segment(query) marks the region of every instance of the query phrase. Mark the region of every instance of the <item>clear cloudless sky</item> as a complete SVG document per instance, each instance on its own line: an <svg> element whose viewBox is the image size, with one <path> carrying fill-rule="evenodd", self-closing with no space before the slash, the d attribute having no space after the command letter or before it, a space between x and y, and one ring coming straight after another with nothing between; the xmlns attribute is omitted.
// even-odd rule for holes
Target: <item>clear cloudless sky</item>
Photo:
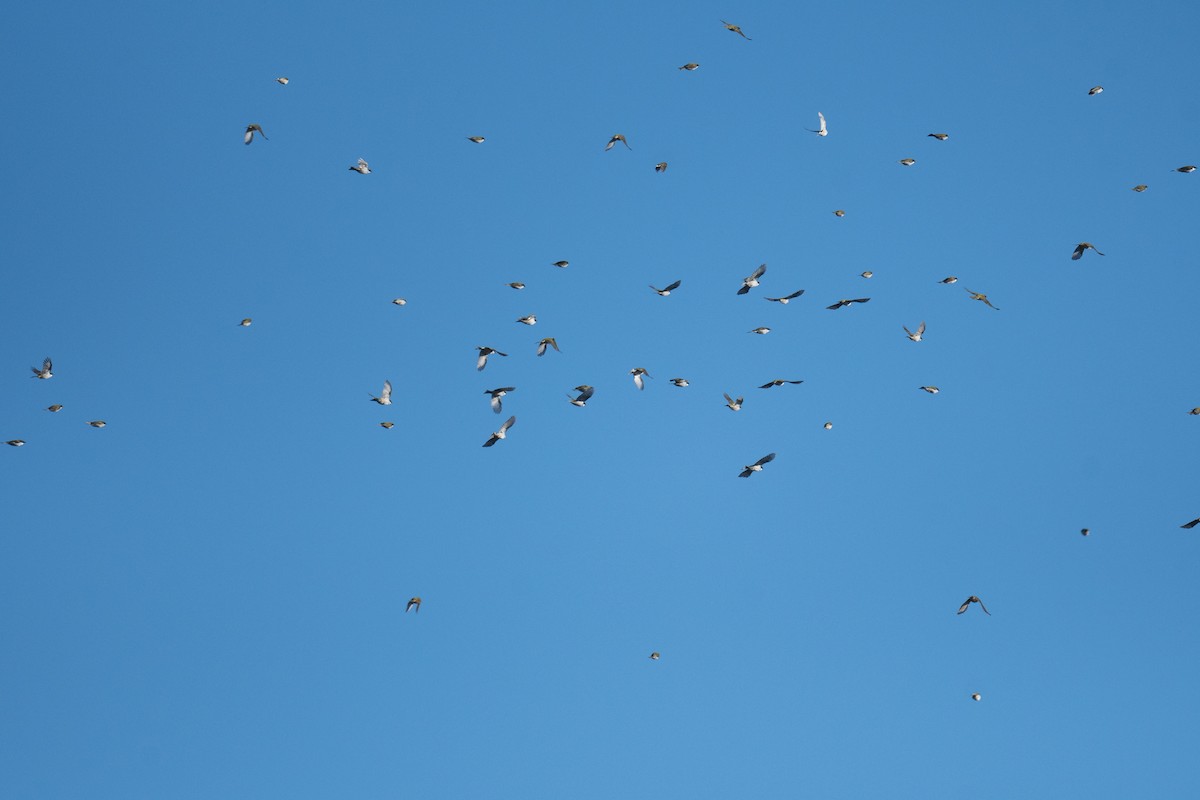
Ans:
<svg viewBox="0 0 1200 800"><path fill-rule="evenodd" d="M1200 514L1196 359L1200 177L1172 171L1200 160L1194 3L703 2L466 3L26 3L5 13L0 413L0 466L2 488L0 794L7 798L963 798L1195 798L1200 532L1179 527ZM518 422L494 448L480 446L510 413ZM494 415L484 389L517 386ZM577 384L596 387L585 409L566 402ZM740 297L735 290L763 262L763 285ZM771 451L779 457L747 480L738 471ZM477 345L509 353L475 370ZM390 408L369 402L387 379L395 386ZM739 414L724 407L723 392L746 398ZM55 377L30 378L47 355ZM1069 259L1081 240L1103 251ZM807 290L786 306L763 299ZM535 357L545 335L562 349ZM839 298L871 302L828 312ZM250 122L267 136L241 143ZM681 279L669 298L649 290ZM757 389L776 377L805 383ZM904 337L924 320L924 342Z"/></svg>

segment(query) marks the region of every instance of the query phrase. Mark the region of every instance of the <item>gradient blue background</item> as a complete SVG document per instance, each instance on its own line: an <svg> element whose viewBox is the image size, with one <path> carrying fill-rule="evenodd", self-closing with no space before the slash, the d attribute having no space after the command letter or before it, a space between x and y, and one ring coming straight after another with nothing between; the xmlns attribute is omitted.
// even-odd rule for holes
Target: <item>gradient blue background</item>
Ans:
<svg viewBox="0 0 1200 800"><path fill-rule="evenodd" d="M1200 513L1196 479L1196 232L1200 177L1170 171L1197 161L1195 6L1185 3L1036 3L480 3L28 4L5 14L5 91L0 438L29 442L0 452L5 517L0 576L3 796L14 798L932 798L1195 797L1198 531L1177 527ZM571 407L563 394L581 382L597 387L586 409ZM504 443L479 447L510 412L519 419ZM763 286L737 298L741 278L765 261ZM953 613L968 594L981 595L993 615ZM517 385L497 417L482 390ZM747 481L737 471L772 450L779 458ZM475 372L476 345L510 353ZM31 381L28 368L49 354L56 377ZM396 386L390 409L368 402L387 378ZM556 336L563 352L533 357L540 337ZM926 341L913 345L900 329L926 320ZM821 110L830 122L825 140L805 132ZM831 313L824 305L862 295L872 302ZM742 413L726 410L721 392L747 396ZM1082 239L1108 254L1068 259ZM627 372L637 366L654 376L639 393ZM804 379L804 385L757 390L771 378ZM963 288L987 293L1000 312L971 301ZM786 308L761 299L807 289ZM646 286L684 280L665 300ZM242 146L251 121L270 138ZM632 145L603 151L615 131ZM362 156L374 174L347 171Z"/></svg>

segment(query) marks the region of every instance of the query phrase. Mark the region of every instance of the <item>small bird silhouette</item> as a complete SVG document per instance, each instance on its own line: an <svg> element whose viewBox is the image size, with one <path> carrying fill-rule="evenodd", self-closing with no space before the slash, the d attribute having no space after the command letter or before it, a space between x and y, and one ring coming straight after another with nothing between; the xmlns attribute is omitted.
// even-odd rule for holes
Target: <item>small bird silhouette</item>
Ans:
<svg viewBox="0 0 1200 800"><path fill-rule="evenodd" d="M826 422L822 427L826 430L831 430L833 426L832 422Z"/></svg>
<svg viewBox="0 0 1200 800"><path fill-rule="evenodd" d="M660 659L661 655L658 651L654 651L649 655L649 659L656 661Z"/></svg>
<svg viewBox="0 0 1200 800"><path fill-rule="evenodd" d="M1132 190L1139 193L1144 192L1149 186L1144 184L1140 184L1132 188Z"/></svg>
<svg viewBox="0 0 1200 800"><path fill-rule="evenodd" d="M978 603L983 611L990 616L990 612L987 611L986 607L978 596L972 595L965 600L956 613L962 615L972 603Z"/></svg>
<svg viewBox="0 0 1200 800"><path fill-rule="evenodd" d="M842 209L838 209L831 212L836 216L840 218L845 216L846 212Z"/></svg>
<svg viewBox="0 0 1200 800"><path fill-rule="evenodd" d="M973 299L984 303L995 310L1000 310L993 305L985 294L977 293L968 289L967 292L971 295L971 299Z"/></svg>
<svg viewBox="0 0 1200 800"><path fill-rule="evenodd" d="M629 372L633 377L633 381L636 387L640 390L644 390L644 381L642 376L653 377L643 368L635 368Z"/></svg>
<svg viewBox="0 0 1200 800"><path fill-rule="evenodd" d="M478 144L485 142L485 137L481 136L470 136L466 138L472 142Z"/></svg>
<svg viewBox="0 0 1200 800"><path fill-rule="evenodd" d="M392 385L390 384L390 380L385 380L380 396L376 397L372 395L371 400L381 405L391 405L392 403L390 398L392 391Z"/></svg>
<svg viewBox="0 0 1200 800"><path fill-rule="evenodd" d="M31 377L45 380L53 377L52 366L52 362L50 358L46 357L41 368L31 367L33 374Z"/></svg>
<svg viewBox="0 0 1200 800"><path fill-rule="evenodd" d="M915 333L908 330L906 326L902 326L906 333L908 339L914 342L920 342L925 331L926 328L924 320L919 325Z"/></svg>
<svg viewBox="0 0 1200 800"><path fill-rule="evenodd" d="M415 609L418 614L422 601L420 597L414 597L409 600L405 610L406 613L411 610Z"/></svg>
<svg viewBox="0 0 1200 800"><path fill-rule="evenodd" d="M1082 528L1080 532L1082 536L1086 536L1085 537L1090 535L1090 529L1086 528Z"/></svg>
<svg viewBox="0 0 1200 800"><path fill-rule="evenodd" d="M1096 248L1091 243L1085 242L1080 242L1075 248L1071 256L1071 260L1079 260L1083 255L1086 250L1091 249L1101 256L1105 255Z"/></svg>
<svg viewBox="0 0 1200 800"><path fill-rule="evenodd" d="M818 136L825 137L828 133L826 120L821 112L818 112L819 122L819 129L805 129L811 132L816 133Z"/></svg>
<svg viewBox="0 0 1200 800"><path fill-rule="evenodd" d="M594 394L594 387L585 384L575 387L575 391L580 393L573 399L570 394L567 395L571 404L578 407L584 407L586 403Z"/></svg>
<svg viewBox="0 0 1200 800"><path fill-rule="evenodd" d="M915 164L916 160L912 158L904 158L899 161L900 164L906 166L911 166Z"/></svg>
<svg viewBox="0 0 1200 800"><path fill-rule="evenodd" d="M368 162L361 158L358 158L356 165L350 166L349 170L357 172L364 175L371 173Z"/></svg>
<svg viewBox="0 0 1200 800"><path fill-rule="evenodd" d="M54 404L50 406L45 410L56 413L61 410L64 406L61 404Z"/></svg>
<svg viewBox="0 0 1200 800"><path fill-rule="evenodd" d="M553 262L553 266L560 268L567 268L569 265L569 261L565 260L561 260L559 261Z"/></svg>
<svg viewBox="0 0 1200 800"><path fill-rule="evenodd" d="M1191 415L1200 415L1200 407L1196 407L1187 412Z"/></svg>
<svg viewBox="0 0 1200 800"><path fill-rule="evenodd" d="M387 429L391 430L390 429L394 427L394 423L389 421L379 422L381 428Z"/></svg>
<svg viewBox="0 0 1200 800"><path fill-rule="evenodd" d="M547 350L547 347L552 347L557 352L561 352L554 337L547 337L540 340L538 343L536 354L539 357L544 356Z"/></svg>
<svg viewBox="0 0 1200 800"><path fill-rule="evenodd" d="M700 64L698 63L690 62L683 65L678 68L680 70L693 71L699 68Z"/></svg>
<svg viewBox="0 0 1200 800"><path fill-rule="evenodd" d="M775 379L759 387L762 389L767 389L788 384L798 385L803 383L803 380L793 380Z"/></svg>
<svg viewBox="0 0 1200 800"><path fill-rule="evenodd" d="M391 301L394 305L400 306L404 306L407 304L407 300L404 298L396 298Z"/></svg>
<svg viewBox="0 0 1200 800"><path fill-rule="evenodd" d="M26 444L25 440L16 439L6 441L7 445L15 447L20 447Z"/></svg>
<svg viewBox="0 0 1200 800"><path fill-rule="evenodd" d="M760 335L765 335L771 332L771 328L767 327L758 327L747 332Z"/></svg>
<svg viewBox="0 0 1200 800"><path fill-rule="evenodd" d="M773 302L777 302L781 304L786 305L792 300L804 294L805 290L801 289L788 295L776 298L768 297L763 299Z"/></svg>
<svg viewBox="0 0 1200 800"><path fill-rule="evenodd" d="M971 699L977 702L981 700L981 694L977 692L970 695Z"/></svg>
<svg viewBox="0 0 1200 800"><path fill-rule="evenodd" d="M940 390L938 387L929 385L931 386L922 386L918 388L928 393L932 394L936 394L940 392Z"/></svg>
<svg viewBox="0 0 1200 800"><path fill-rule="evenodd" d="M952 284L957 282L958 278L954 276L948 276L940 281L940 283L945 284Z"/></svg>
<svg viewBox="0 0 1200 800"><path fill-rule="evenodd" d="M267 140L260 125L252 123L247 126L245 130L244 140L244 144L248 145L252 142L255 132L262 136L263 140Z"/></svg>
<svg viewBox="0 0 1200 800"><path fill-rule="evenodd" d="M1193 165L1186 165L1175 169L1174 171L1181 173L1189 173L1193 172L1197 170L1197 166Z"/></svg>
<svg viewBox="0 0 1200 800"><path fill-rule="evenodd" d="M762 471L765 464L769 463L775 459L776 453L771 453L757 460L754 464L744 466L743 470L738 477L747 478L754 473Z"/></svg>
<svg viewBox="0 0 1200 800"><path fill-rule="evenodd" d="M103 420L95 420L86 422L88 425L95 428L104 428L107 423Z"/></svg>
<svg viewBox="0 0 1200 800"><path fill-rule="evenodd" d="M669 296L671 292L678 288L681 284L681 280L677 280L662 289L659 289L650 284L651 289L660 296L665 297Z"/></svg>
<svg viewBox="0 0 1200 800"><path fill-rule="evenodd" d="M945 141L949 138L949 134L945 133L931 133L926 136L934 138L940 141Z"/></svg>
<svg viewBox="0 0 1200 800"><path fill-rule="evenodd" d="M739 35L748 41L751 39L746 36L740 27L722 20L722 23L726 29Z"/></svg>
<svg viewBox="0 0 1200 800"><path fill-rule="evenodd" d="M501 387L496 389L486 390L483 392L491 396L490 404L493 412L499 414L502 410L502 403L501 398L510 392L515 391L515 387Z"/></svg>
<svg viewBox="0 0 1200 800"><path fill-rule="evenodd" d="M681 388L686 387L690 385L688 380L684 378L673 378L669 381L676 386Z"/></svg>
<svg viewBox="0 0 1200 800"><path fill-rule="evenodd" d="M519 290L526 288L524 282L511 282L506 284L504 284L514 289Z"/></svg>
<svg viewBox="0 0 1200 800"><path fill-rule="evenodd" d="M628 149L632 149L629 145L624 135L619 133L613 135L608 142L605 148L605 152L609 150L619 141L625 145Z"/></svg>
<svg viewBox="0 0 1200 800"><path fill-rule="evenodd" d="M1088 95L1093 96L1102 93L1105 89L1101 86L1097 85L1088 90Z"/></svg>
<svg viewBox="0 0 1200 800"><path fill-rule="evenodd" d="M536 315L531 314L517 319L516 321L523 324L530 326L535 325L537 321Z"/></svg>
<svg viewBox="0 0 1200 800"><path fill-rule="evenodd" d="M1198 518L1179 526L1184 529L1189 529L1193 528L1200 523L1200 518Z"/></svg>
<svg viewBox="0 0 1200 800"><path fill-rule="evenodd" d="M483 447L491 447L497 442L506 438L507 431L515 424L516 420L515 416L511 416L508 420L506 420L500 428L492 434L490 438L483 444Z"/></svg>
<svg viewBox="0 0 1200 800"><path fill-rule="evenodd" d="M857 299L843 299L830 306L827 307L828 310L835 310L857 303L867 303L871 298L859 298Z"/></svg>
<svg viewBox="0 0 1200 800"><path fill-rule="evenodd" d="M482 371L486 366L488 357L494 354L503 357L507 357L507 354L490 347L475 347L479 353L477 361L477 370Z"/></svg>
<svg viewBox="0 0 1200 800"><path fill-rule="evenodd" d="M726 393L722 393L726 401L726 406L731 410L736 412L741 410L744 398L739 396L736 400L732 398Z"/></svg>
<svg viewBox="0 0 1200 800"><path fill-rule="evenodd" d="M275 79L277 83L283 85L287 85L289 82L289 78L285 77L279 77Z"/></svg>
<svg viewBox="0 0 1200 800"><path fill-rule="evenodd" d="M873 278L873 272L868 270L860 273L860 277L867 279Z"/></svg>
<svg viewBox="0 0 1200 800"><path fill-rule="evenodd" d="M666 171L668 166L667 162L660 162L655 165L654 169L658 173L662 173Z"/></svg>
<svg viewBox="0 0 1200 800"><path fill-rule="evenodd" d="M240 321L239 326L245 327L249 327L252 323L252 318L245 318Z"/></svg>
<svg viewBox="0 0 1200 800"><path fill-rule="evenodd" d="M737 292L738 295L743 295L748 293L750 289L759 286L759 280L765 272L767 265L764 263L757 267L751 275L744 278L742 287Z"/></svg>

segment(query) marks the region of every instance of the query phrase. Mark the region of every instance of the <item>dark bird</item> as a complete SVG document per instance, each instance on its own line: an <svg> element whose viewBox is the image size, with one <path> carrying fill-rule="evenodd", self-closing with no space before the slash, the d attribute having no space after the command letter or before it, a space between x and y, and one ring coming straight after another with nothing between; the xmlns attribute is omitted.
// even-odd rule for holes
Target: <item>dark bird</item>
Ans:
<svg viewBox="0 0 1200 800"><path fill-rule="evenodd" d="M252 318L245 318L240 321L239 326L245 327L249 327L252 323Z"/></svg>
<svg viewBox="0 0 1200 800"><path fill-rule="evenodd" d="M690 385L688 380L684 378L673 378L669 380L674 385L681 388L686 387Z"/></svg>
<svg viewBox="0 0 1200 800"><path fill-rule="evenodd" d="M488 357L494 354L503 357L507 357L507 354L490 347L475 347L479 353L477 361L477 370L482 371L486 366Z"/></svg>
<svg viewBox="0 0 1200 800"><path fill-rule="evenodd" d="M654 660L656 661L660 659L661 655L658 651L650 653L649 658L650 660Z"/></svg>
<svg viewBox="0 0 1200 800"><path fill-rule="evenodd" d="M255 132L262 136L263 140L267 140L260 125L251 123L246 128L244 138L244 144L248 145L252 142Z"/></svg>
<svg viewBox="0 0 1200 800"><path fill-rule="evenodd" d="M940 389L936 386L929 385L925 386L917 387L926 392L931 394L935 394L940 393Z"/></svg>
<svg viewBox="0 0 1200 800"><path fill-rule="evenodd" d="M15 447L20 447L25 445L26 443L24 440L16 439L6 441L7 445Z"/></svg>
<svg viewBox="0 0 1200 800"><path fill-rule="evenodd" d="M1096 248L1091 243L1085 242L1080 242L1075 248L1071 256L1071 260L1079 260L1083 255L1086 250L1091 249L1101 256L1105 255Z"/></svg>
<svg viewBox="0 0 1200 800"><path fill-rule="evenodd" d="M841 209L839 209L832 212L834 215L840 218L845 216L845 211Z"/></svg>
<svg viewBox="0 0 1200 800"><path fill-rule="evenodd" d="M1194 527L1200 523L1200 517L1191 521L1181 525L1181 528L1186 529L1190 529Z"/></svg>
<svg viewBox="0 0 1200 800"><path fill-rule="evenodd" d="M993 305L985 294L972 292L971 290L967 289L966 291L971 295L971 299L973 299L984 303L995 310L1000 310Z"/></svg>
<svg viewBox="0 0 1200 800"><path fill-rule="evenodd" d="M940 141L946 141L950 136L946 133L931 133L926 136L934 138Z"/></svg>
<svg viewBox="0 0 1200 800"><path fill-rule="evenodd" d="M805 290L802 289L785 296L774 298L771 297L763 298L768 301L777 302L786 305L792 300L804 294Z"/></svg>
<svg viewBox="0 0 1200 800"><path fill-rule="evenodd" d="M53 377L52 368L52 362L50 358L46 357L41 368L31 367L33 373L32 377L40 379L48 379Z"/></svg>
<svg viewBox="0 0 1200 800"><path fill-rule="evenodd" d="M737 34L741 36L745 39L749 41L751 39L745 35L740 26L734 25L722 20L722 23L726 29Z"/></svg>
<svg viewBox="0 0 1200 800"><path fill-rule="evenodd" d="M843 299L830 306L827 307L828 310L836 310L850 305L856 303L867 303L871 298L859 298L857 299Z"/></svg>
<svg viewBox="0 0 1200 800"><path fill-rule="evenodd" d="M494 389L487 390L483 393L490 395L491 399L490 404L493 411L498 414L502 412L502 403L501 398L510 392L515 391L515 387L502 387Z"/></svg>
<svg viewBox="0 0 1200 800"><path fill-rule="evenodd" d="M731 410L736 412L741 410L744 398L739 396L736 400L730 397L727 393L722 393L726 401L726 406Z"/></svg>
<svg viewBox="0 0 1200 800"><path fill-rule="evenodd" d="M971 699L977 702L981 700L982 698L981 694L977 692L970 694Z"/></svg>
<svg viewBox="0 0 1200 800"><path fill-rule="evenodd" d="M494 432L491 436L483 445L483 447L492 447L498 441L505 439L508 429L514 425L516 420L515 416L511 416L498 430Z"/></svg>
<svg viewBox="0 0 1200 800"><path fill-rule="evenodd" d="M567 268L569 265L569 261L565 260L561 260L552 263L552 265L561 268Z"/></svg>
<svg viewBox="0 0 1200 800"><path fill-rule="evenodd" d="M406 612L415 609L418 614L422 601L420 597L414 597L409 600L405 610Z"/></svg>
<svg viewBox="0 0 1200 800"><path fill-rule="evenodd" d="M754 473L762 471L765 464L769 463L775 459L776 453L771 453L757 460L754 464L744 466L743 470L738 477L747 478Z"/></svg>
<svg viewBox="0 0 1200 800"><path fill-rule="evenodd" d="M385 421L379 423L382 428L390 430L394 427L394 423L389 421Z"/></svg>
<svg viewBox="0 0 1200 800"><path fill-rule="evenodd" d="M630 371L630 373L633 377L634 385L640 390L644 390L644 381L642 376L651 377L647 370L643 368L636 368Z"/></svg>
<svg viewBox="0 0 1200 800"><path fill-rule="evenodd" d="M978 603L983 611L990 616L990 612L987 611L986 607L978 596L974 596L972 595L965 600L956 613L962 615L972 603Z"/></svg>
<svg viewBox="0 0 1200 800"><path fill-rule="evenodd" d="M749 276L744 278L742 287L737 292L738 296L746 294L753 288L759 286L759 280L765 272L767 264L763 263Z"/></svg>
<svg viewBox="0 0 1200 800"><path fill-rule="evenodd" d="M656 173L662 173L666 171L668 166L667 162L658 162L654 168Z"/></svg>
<svg viewBox="0 0 1200 800"><path fill-rule="evenodd" d="M547 337L540 340L538 343L536 354L539 357L543 356L546 352L548 347L552 347L557 352L561 352L554 337Z"/></svg>
<svg viewBox="0 0 1200 800"><path fill-rule="evenodd" d="M767 389L788 384L798 385L803 383L803 380L793 380L775 379L759 387L762 389Z"/></svg>
<svg viewBox="0 0 1200 800"><path fill-rule="evenodd" d="M671 292L678 288L681 284L681 280L677 280L662 289L659 289L650 284L650 288L660 296L665 297L669 296Z"/></svg>
<svg viewBox="0 0 1200 800"><path fill-rule="evenodd" d="M1196 171L1197 167L1194 165L1186 165L1175 169L1174 171L1181 173L1190 173Z"/></svg>
<svg viewBox="0 0 1200 800"><path fill-rule="evenodd" d="M1196 407L1187 412L1191 415L1200 415L1200 407ZM51 407L50 411L51 410L58 410Z"/></svg>
<svg viewBox="0 0 1200 800"><path fill-rule="evenodd" d="M1090 535L1090 529L1086 528L1082 528L1080 532L1082 536L1086 536Z"/></svg>
<svg viewBox="0 0 1200 800"><path fill-rule="evenodd" d="M584 407L586 403L594 394L594 387L585 384L575 387L575 391L580 393L574 398L568 393L569 402L573 405L579 407Z"/></svg>
<svg viewBox="0 0 1200 800"><path fill-rule="evenodd" d="M605 147L605 151L609 150L619 141L625 145L628 149L632 149L627 142L626 137L622 134L614 134L610 139Z"/></svg>

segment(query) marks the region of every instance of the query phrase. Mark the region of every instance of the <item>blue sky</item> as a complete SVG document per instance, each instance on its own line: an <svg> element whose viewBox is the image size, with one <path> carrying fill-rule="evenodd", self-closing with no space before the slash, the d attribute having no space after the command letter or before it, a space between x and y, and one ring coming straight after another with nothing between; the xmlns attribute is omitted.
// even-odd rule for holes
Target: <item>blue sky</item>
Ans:
<svg viewBox="0 0 1200 800"><path fill-rule="evenodd" d="M1178 526L1200 514L1193 469L1197 428L1195 227L1200 177L1171 171L1200 161L1193 91L1196 11L1186 4L1020 3L1007 4L542 4L128 4L117 9L48 3L8 13L6 150L0 438L28 442L0 453L7 518L2 564L5 796L49 798L462 797L1186 797L1194 795L1197 533ZM569 405L565 393L583 382L597 388L585 409ZM981 596L993 615L953 613L968 594ZM510 413L519 420L502 443L479 447ZM483 390L516 385L496 416ZM779 457L746 481L736 473L770 451ZM763 262L763 285L739 298L736 289ZM475 371L477 345L509 353ZM369 402L387 378L395 388L390 408ZM872 301L833 312L824 307L848 296ZM639 393L628 372L638 366L653 376ZM725 409L722 392L747 398L741 413ZM1069 259L1081 240L1105 252ZM54 378L28 377L50 355ZM241 144L252 121L268 139ZM545 335L563 351L533 355ZM681 278L669 299L649 291ZM763 301L800 289L788 306ZM804 384L757 389L776 377ZM903 336L925 320L924 342Z"/></svg>

